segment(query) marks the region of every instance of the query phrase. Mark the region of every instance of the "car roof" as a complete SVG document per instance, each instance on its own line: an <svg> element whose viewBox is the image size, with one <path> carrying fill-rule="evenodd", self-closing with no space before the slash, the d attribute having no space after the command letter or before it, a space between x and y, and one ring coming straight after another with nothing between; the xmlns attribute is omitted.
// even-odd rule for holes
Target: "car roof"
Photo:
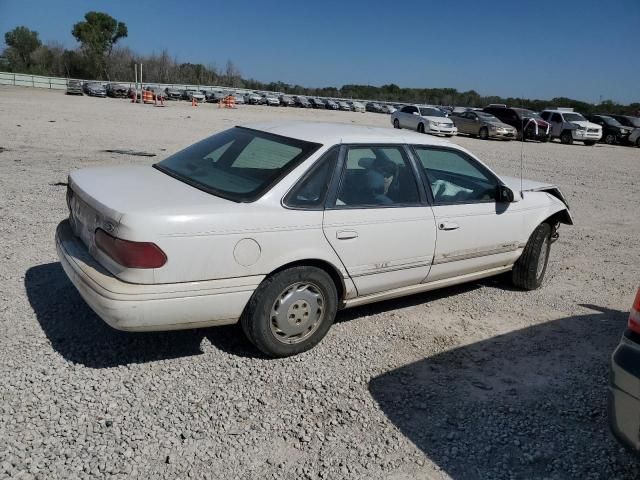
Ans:
<svg viewBox="0 0 640 480"><path fill-rule="evenodd" d="M441 146L457 146L449 141L405 130L400 130L389 128L362 126L338 123L310 122L265 122L244 125L245 127L287 137L328 145L344 143L379 143L404 144L402 143Z"/></svg>

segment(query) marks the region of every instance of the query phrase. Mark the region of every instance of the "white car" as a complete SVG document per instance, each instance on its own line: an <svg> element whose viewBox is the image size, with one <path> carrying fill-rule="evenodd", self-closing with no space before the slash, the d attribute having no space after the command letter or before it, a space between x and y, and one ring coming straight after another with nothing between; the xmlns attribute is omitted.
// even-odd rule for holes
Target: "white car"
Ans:
<svg viewBox="0 0 640 480"><path fill-rule="evenodd" d="M436 107L431 106L413 105L407 105L391 114L391 122L395 129L399 129L404 128L414 130L420 133L428 133L438 135L443 135L449 137L456 135L458 131L453 121L446 116L446 114Z"/></svg>
<svg viewBox="0 0 640 480"><path fill-rule="evenodd" d="M287 356L307 350L319 342L330 328L337 310L474 280L511 271L514 284L527 290L539 287L545 274L551 246L560 223L573 224L568 207L560 191L553 185L499 176L468 151L446 141L389 129L333 124L295 122L262 124L223 131L172 155L153 166L114 166L80 169L69 174L67 197L70 213L56 231L57 250L63 268L89 306L113 328L132 331L170 330L239 323L248 337L260 350L271 356Z"/></svg>
<svg viewBox="0 0 640 480"><path fill-rule="evenodd" d="M539 115L551 125L551 138L559 138L562 143L567 144L572 144L574 140L581 141L588 146L594 145L602 136L602 128L600 125L590 122L579 113L574 112L572 108L561 108L554 110L545 110Z"/></svg>
<svg viewBox="0 0 640 480"><path fill-rule="evenodd" d="M366 111L365 105L360 102L350 102L350 104L352 111L361 113L365 113Z"/></svg>

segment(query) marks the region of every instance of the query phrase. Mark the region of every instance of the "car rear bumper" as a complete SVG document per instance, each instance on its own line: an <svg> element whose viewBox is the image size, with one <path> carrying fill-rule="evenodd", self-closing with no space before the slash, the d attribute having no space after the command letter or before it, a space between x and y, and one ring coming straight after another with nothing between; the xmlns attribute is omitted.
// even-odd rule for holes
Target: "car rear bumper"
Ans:
<svg viewBox="0 0 640 480"><path fill-rule="evenodd" d="M640 344L633 341L625 334L612 356L611 361L608 408L609 412L609 424L613 433L622 444L633 450L640 451Z"/></svg>
<svg viewBox="0 0 640 480"><path fill-rule="evenodd" d="M116 329L131 331L154 331L184 329L236 323L249 299L265 276L253 276L207 281L146 285L123 282L107 271L91 257L86 247L73 233L66 219L58 227L56 233L56 246L59 259L65 272L84 300L107 324Z"/></svg>

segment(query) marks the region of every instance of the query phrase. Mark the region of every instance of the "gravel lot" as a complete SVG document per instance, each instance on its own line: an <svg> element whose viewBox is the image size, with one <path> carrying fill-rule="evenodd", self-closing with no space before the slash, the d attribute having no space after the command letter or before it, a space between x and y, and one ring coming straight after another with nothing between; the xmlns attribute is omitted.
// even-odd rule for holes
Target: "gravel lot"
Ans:
<svg viewBox="0 0 640 480"><path fill-rule="evenodd" d="M324 120L390 126L387 115L245 106L230 110L172 102L167 108L133 105L124 100L66 97L62 92L0 87L0 330L0 478L231 478L503 479L632 479L640 477L640 465L609 436L606 420L608 358L620 337L638 280L640 261L640 149L621 147L525 143L524 148L525 177L558 183L568 198L577 225L560 229L560 240L553 246L546 284L536 292L515 291L503 277L341 312L332 330L318 347L293 359L271 360L260 357L235 326L173 333L129 334L111 330L85 305L57 263L53 239L56 226L66 215L64 182L70 169L103 164L149 164L214 132L233 125L269 119ZM501 173L519 176L521 144L459 138L453 140L473 151ZM158 154L150 158L103 153L114 148L141 150Z"/></svg>

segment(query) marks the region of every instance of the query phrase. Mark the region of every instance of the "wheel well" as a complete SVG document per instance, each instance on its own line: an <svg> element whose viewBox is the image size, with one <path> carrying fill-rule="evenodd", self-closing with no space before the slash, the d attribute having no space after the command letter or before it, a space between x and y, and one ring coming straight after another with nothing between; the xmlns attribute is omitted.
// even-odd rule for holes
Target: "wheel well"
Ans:
<svg viewBox="0 0 640 480"><path fill-rule="evenodd" d="M571 225L574 224L572 220L566 209L557 212L541 222L542 223L548 223L553 227L559 223Z"/></svg>
<svg viewBox="0 0 640 480"><path fill-rule="evenodd" d="M270 273L268 276L270 276L287 269L299 266L312 266L325 271L332 279L336 287L338 295L338 300L339 304L344 299L345 289L343 278L337 269L330 263L326 261L318 259L306 259L293 262L283 265Z"/></svg>

